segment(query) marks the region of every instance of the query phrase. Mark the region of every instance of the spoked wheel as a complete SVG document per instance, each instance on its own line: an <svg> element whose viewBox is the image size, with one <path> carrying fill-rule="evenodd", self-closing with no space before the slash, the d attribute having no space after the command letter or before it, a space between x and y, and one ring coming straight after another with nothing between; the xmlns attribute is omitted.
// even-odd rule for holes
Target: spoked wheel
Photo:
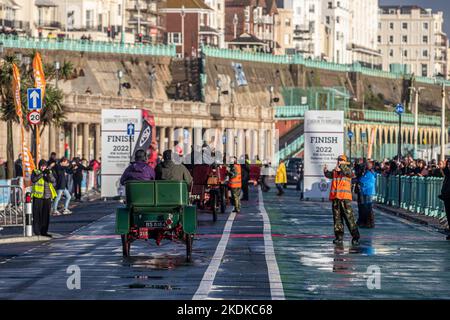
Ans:
<svg viewBox="0 0 450 320"><path fill-rule="evenodd" d="M128 237L128 235L121 235L122 243L123 257L129 257L130 255L131 242Z"/></svg>
<svg viewBox="0 0 450 320"><path fill-rule="evenodd" d="M192 251L193 239L193 235L189 234L185 234L186 250L186 261L188 262L192 262Z"/></svg>

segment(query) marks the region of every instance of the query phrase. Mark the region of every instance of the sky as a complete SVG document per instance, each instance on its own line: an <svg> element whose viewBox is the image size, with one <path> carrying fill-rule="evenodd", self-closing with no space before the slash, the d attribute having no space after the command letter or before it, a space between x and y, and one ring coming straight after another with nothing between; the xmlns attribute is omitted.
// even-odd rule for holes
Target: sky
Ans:
<svg viewBox="0 0 450 320"><path fill-rule="evenodd" d="M444 18L445 22L444 24L445 32L450 36L450 1L446 0L379 0L379 5L416 5L421 6L424 8L430 8L437 11L444 11Z"/></svg>

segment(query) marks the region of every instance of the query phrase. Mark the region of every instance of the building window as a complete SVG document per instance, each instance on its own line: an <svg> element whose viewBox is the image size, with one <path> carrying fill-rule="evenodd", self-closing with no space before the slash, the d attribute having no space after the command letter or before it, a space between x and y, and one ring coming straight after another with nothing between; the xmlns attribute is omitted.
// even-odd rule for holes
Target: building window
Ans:
<svg viewBox="0 0 450 320"><path fill-rule="evenodd" d="M172 33L168 33L168 38L169 44L173 44L177 45L182 44L182 34L177 32L170 32Z"/></svg>
<svg viewBox="0 0 450 320"><path fill-rule="evenodd" d="M378 35L378 43L381 43L382 41L382 36Z"/></svg>
<svg viewBox="0 0 450 320"><path fill-rule="evenodd" d="M378 29L382 29L382 24L380 21L378 24Z"/></svg>
<svg viewBox="0 0 450 320"><path fill-rule="evenodd" d="M408 57L408 50L404 50L403 52L403 56L406 57Z"/></svg>
<svg viewBox="0 0 450 320"><path fill-rule="evenodd" d="M285 34L284 37L284 44L286 45L290 45L290 38L289 34Z"/></svg>
<svg viewBox="0 0 450 320"><path fill-rule="evenodd" d="M428 66L427 64L423 64L421 65L422 73L422 77L427 77L428 75Z"/></svg>
<svg viewBox="0 0 450 320"><path fill-rule="evenodd" d="M394 37L392 34L389 38L389 42L392 43L394 43Z"/></svg>
<svg viewBox="0 0 450 320"><path fill-rule="evenodd" d="M389 56L392 57L394 56L394 51L395 50L391 49L389 51Z"/></svg>
<svg viewBox="0 0 450 320"><path fill-rule="evenodd" d="M93 27L94 23L93 18L93 10L86 10L86 28L88 28L88 29Z"/></svg>
<svg viewBox="0 0 450 320"><path fill-rule="evenodd" d="M428 43L428 36L423 36L423 43L426 44Z"/></svg>
<svg viewBox="0 0 450 320"><path fill-rule="evenodd" d="M315 5L314 4L310 4L309 8L309 12L311 13L315 13Z"/></svg>
<svg viewBox="0 0 450 320"><path fill-rule="evenodd" d="M405 35L402 36L402 41L403 43L407 43L408 41L408 37Z"/></svg>
<svg viewBox="0 0 450 320"><path fill-rule="evenodd" d="M118 16L121 16L121 12L122 12L121 8L121 4L118 4Z"/></svg>
<svg viewBox="0 0 450 320"><path fill-rule="evenodd" d="M341 5L340 1L337 1L337 7L340 8L340 3Z"/></svg>
<svg viewBox="0 0 450 320"><path fill-rule="evenodd" d="M326 16L326 24L330 24L330 16Z"/></svg>
<svg viewBox="0 0 450 320"><path fill-rule="evenodd" d="M340 23L340 18L338 15L336 18L336 23L340 24L338 23Z"/></svg>
<svg viewBox="0 0 450 320"><path fill-rule="evenodd" d="M423 24L423 28L424 30L428 30L429 28L429 23L428 22L424 22Z"/></svg>
<svg viewBox="0 0 450 320"><path fill-rule="evenodd" d="M394 28L394 24L392 21L390 24L390 29L393 30Z"/></svg>
<svg viewBox="0 0 450 320"><path fill-rule="evenodd" d="M328 9L332 9L332 2L328 2Z"/></svg>
<svg viewBox="0 0 450 320"><path fill-rule="evenodd" d="M291 20L289 19L285 19L285 25L286 27L290 27L291 25Z"/></svg>
<svg viewBox="0 0 450 320"><path fill-rule="evenodd" d="M428 55L428 50L426 49L425 48L422 52L422 56L425 58L426 58L430 55Z"/></svg>
<svg viewBox="0 0 450 320"><path fill-rule="evenodd" d="M402 29L407 30L408 28L408 23L404 22L402 24Z"/></svg>

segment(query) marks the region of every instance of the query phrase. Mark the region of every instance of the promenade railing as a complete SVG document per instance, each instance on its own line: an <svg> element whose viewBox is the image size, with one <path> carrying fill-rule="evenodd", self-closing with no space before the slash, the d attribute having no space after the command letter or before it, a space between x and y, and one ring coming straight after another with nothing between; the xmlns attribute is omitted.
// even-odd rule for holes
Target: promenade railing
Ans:
<svg viewBox="0 0 450 320"><path fill-rule="evenodd" d="M401 190L401 201L400 206L404 209L416 213L423 214L427 216L438 218L442 218L446 216L443 202L437 197L440 193L443 181L443 178L432 177L400 176ZM399 198L399 191L398 186L399 180L399 176L383 176L379 175L377 179L377 183L376 192L377 190L376 200L378 203L395 207L398 206Z"/></svg>
<svg viewBox="0 0 450 320"><path fill-rule="evenodd" d="M97 41L62 39L33 38L8 36L4 35L0 35L0 41L5 48L35 49L38 50L60 50L86 52L103 53L130 54L137 55L168 56L172 57L176 56L176 50L174 45L156 45L137 43L132 44L128 43L122 44L120 43Z"/></svg>

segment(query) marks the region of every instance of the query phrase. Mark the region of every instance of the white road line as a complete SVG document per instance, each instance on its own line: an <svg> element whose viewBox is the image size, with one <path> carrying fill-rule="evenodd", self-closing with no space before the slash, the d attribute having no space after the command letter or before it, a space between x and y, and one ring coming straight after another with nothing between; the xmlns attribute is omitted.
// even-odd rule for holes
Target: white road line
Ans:
<svg viewBox="0 0 450 320"><path fill-rule="evenodd" d="M284 292L278 265L276 259L271 232L271 227L270 220L264 206L263 198L261 189L258 189L259 203L259 210L262 215L263 219L264 227L264 232L265 256L268 270L268 274L271 294L272 300L285 300Z"/></svg>
<svg viewBox="0 0 450 320"><path fill-rule="evenodd" d="M216 275L223 258L229 239L232 227L236 214L235 212L232 212L229 217L225 225L221 239L217 247L214 255L208 267L194 296L193 296L192 300L202 300L206 299L211 289Z"/></svg>

